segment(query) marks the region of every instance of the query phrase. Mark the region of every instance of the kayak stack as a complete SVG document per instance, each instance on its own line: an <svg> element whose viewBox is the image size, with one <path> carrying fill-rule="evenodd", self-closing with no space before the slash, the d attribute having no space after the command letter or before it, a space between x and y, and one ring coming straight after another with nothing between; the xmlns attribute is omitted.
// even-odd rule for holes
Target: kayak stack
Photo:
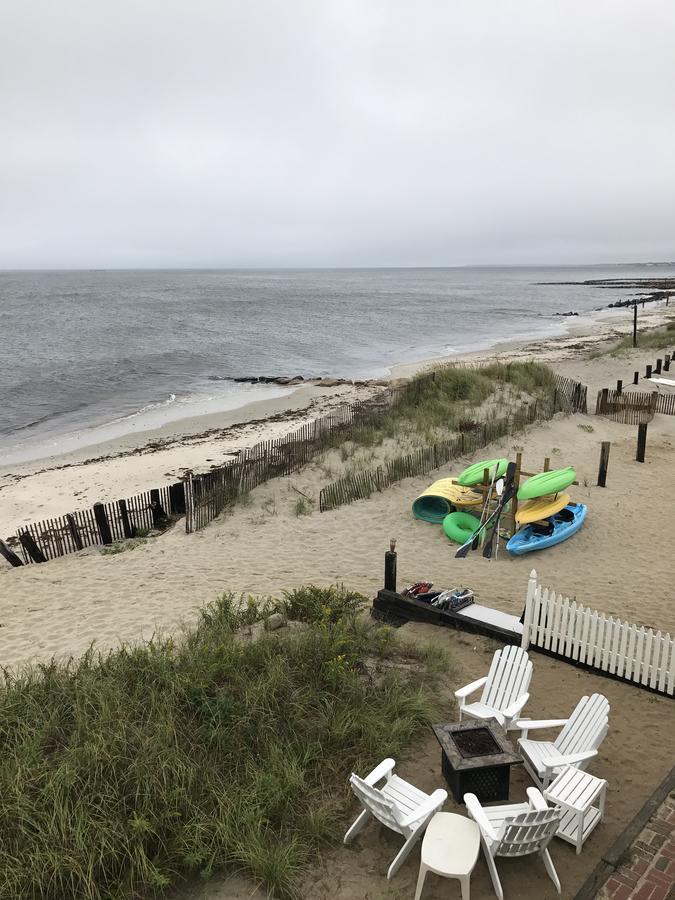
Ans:
<svg viewBox="0 0 675 900"><path fill-rule="evenodd" d="M560 469L543 472L531 477L520 486L517 496L520 502L516 514L516 523L522 526L508 542L505 548L513 555L519 555L553 546L566 540L578 532L587 516L587 505L573 502L567 490L576 480L576 472L572 466Z"/></svg>
<svg viewBox="0 0 675 900"><path fill-rule="evenodd" d="M456 477L450 477L438 480L417 497L412 505L412 512L415 517L424 521L442 525L444 532L449 539L463 545L480 526L480 514L485 501L484 495L473 488L483 481L485 470L497 478L504 474L508 465L508 460L502 458L477 462L466 469Z"/></svg>

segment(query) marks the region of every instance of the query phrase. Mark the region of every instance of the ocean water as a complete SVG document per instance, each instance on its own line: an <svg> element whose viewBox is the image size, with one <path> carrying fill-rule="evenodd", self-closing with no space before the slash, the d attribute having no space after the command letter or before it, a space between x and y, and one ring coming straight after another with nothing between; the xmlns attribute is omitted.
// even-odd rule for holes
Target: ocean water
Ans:
<svg viewBox="0 0 675 900"><path fill-rule="evenodd" d="M394 364L484 347L505 339L560 333L570 321L554 315L572 309L582 314L632 293L620 290L536 283L593 279L675 275L675 266L580 267L329 270L217 270L0 272L0 463L39 456L115 434L152 426L207 410L231 409L255 399L284 394L283 388L237 385L231 379L248 375L282 375L368 377L384 374Z"/></svg>

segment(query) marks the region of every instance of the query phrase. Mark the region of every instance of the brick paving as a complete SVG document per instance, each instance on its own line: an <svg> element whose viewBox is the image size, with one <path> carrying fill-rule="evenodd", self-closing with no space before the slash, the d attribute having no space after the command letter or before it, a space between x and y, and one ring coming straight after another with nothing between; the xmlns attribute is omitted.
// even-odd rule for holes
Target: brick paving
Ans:
<svg viewBox="0 0 675 900"><path fill-rule="evenodd" d="M611 874L602 888L596 895L596 900L675 900L675 790L664 801L635 840L626 854L627 859Z"/></svg>

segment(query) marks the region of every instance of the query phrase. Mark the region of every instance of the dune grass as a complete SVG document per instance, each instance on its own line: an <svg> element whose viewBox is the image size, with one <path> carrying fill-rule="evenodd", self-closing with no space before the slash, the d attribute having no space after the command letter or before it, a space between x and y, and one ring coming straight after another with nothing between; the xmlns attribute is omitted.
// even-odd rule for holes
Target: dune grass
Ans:
<svg viewBox="0 0 675 900"><path fill-rule="evenodd" d="M400 647L392 629L376 626L355 614L363 598L337 587L329 590L311 587L287 594L281 605L251 600L244 605L228 594L204 609L199 622L178 641L159 638L143 646L123 648L101 658L91 652L67 665L53 662L16 677L6 671L0 704L0 899L117 900L160 896L170 885L225 869L239 869L281 897L291 897L321 847L337 839L345 823L339 819L347 801L346 780L351 769L363 771L388 755L396 756L434 713L434 688L441 665L439 657ZM246 627L277 608L306 623L306 629L285 638L271 632L254 641L245 637ZM400 655L418 662L402 676L388 666L376 680L363 662Z"/></svg>
<svg viewBox="0 0 675 900"><path fill-rule="evenodd" d="M590 354L589 358L599 358L606 355L617 357L626 355L632 352L648 349L657 350L671 348L675 349L675 318L665 326L637 333L637 347L633 348L632 333L625 336L618 342L613 344L602 350L597 350Z"/></svg>
<svg viewBox="0 0 675 900"><path fill-rule="evenodd" d="M410 380L399 402L378 421L354 428L352 438L353 444L370 446L399 435L403 432L417 434L428 440L433 432L453 433L479 407L492 398L501 409L517 404L522 397L533 399L552 395L555 386L553 371L545 364L534 362L510 362L472 368L449 365L435 367L432 379L429 372L422 372Z"/></svg>

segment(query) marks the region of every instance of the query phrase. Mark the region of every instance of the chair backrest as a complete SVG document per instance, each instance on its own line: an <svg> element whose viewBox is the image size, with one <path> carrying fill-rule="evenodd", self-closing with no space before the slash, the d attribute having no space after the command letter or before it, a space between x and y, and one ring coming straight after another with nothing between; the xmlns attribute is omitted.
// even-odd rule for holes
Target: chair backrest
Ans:
<svg viewBox="0 0 675 900"><path fill-rule="evenodd" d="M610 706L608 701L603 695L595 694L582 697L555 741L554 745L559 752L565 755L597 749L606 735L608 728L608 717Z"/></svg>
<svg viewBox="0 0 675 900"><path fill-rule="evenodd" d="M378 789L369 785L353 772L350 778L350 785L355 795L367 810L384 825L397 832L403 833L399 822L403 815L392 800L386 796Z"/></svg>
<svg viewBox="0 0 675 900"><path fill-rule="evenodd" d="M532 664L526 651L515 645L509 645L495 652L488 674L481 698L481 702L497 710L503 710L520 697L528 690L532 675Z"/></svg>
<svg viewBox="0 0 675 900"><path fill-rule="evenodd" d="M534 810L518 814L514 818L505 820L500 830L499 841L492 855L515 857L531 854L545 848L557 831L561 817L560 808L550 808L545 810Z"/></svg>

